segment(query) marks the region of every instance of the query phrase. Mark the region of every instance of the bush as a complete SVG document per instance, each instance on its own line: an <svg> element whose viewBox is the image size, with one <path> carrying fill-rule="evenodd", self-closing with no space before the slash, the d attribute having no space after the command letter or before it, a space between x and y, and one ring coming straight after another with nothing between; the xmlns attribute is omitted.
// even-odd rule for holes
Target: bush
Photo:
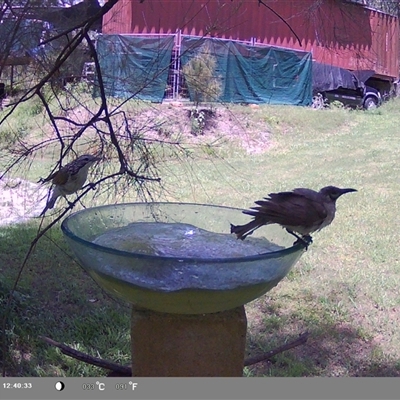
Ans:
<svg viewBox="0 0 400 400"><path fill-rule="evenodd" d="M221 87L220 78L215 74L216 66L216 58L211 52L209 45L205 44L200 50L199 54L192 58L188 63L183 66L183 73L191 95L192 100L195 102L196 106L201 102L205 102L216 101L219 97L221 93Z"/></svg>

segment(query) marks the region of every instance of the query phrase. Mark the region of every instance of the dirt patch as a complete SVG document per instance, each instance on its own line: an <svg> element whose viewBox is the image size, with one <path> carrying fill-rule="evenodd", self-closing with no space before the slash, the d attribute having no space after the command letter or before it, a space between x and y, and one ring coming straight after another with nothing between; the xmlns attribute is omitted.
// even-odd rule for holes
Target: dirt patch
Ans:
<svg viewBox="0 0 400 400"><path fill-rule="evenodd" d="M239 118L235 112L227 107L220 107L212 109L201 107L197 109L182 106L180 107L163 105L162 109L161 118L165 118L166 126L171 126L173 131L175 126L189 141L195 142L204 141L215 142L219 140L228 141L243 148L248 154L262 153L269 149L271 145L269 126L257 114L256 109L249 108L250 113L242 114ZM204 120L204 128L196 128Z"/></svg>
<svg viewBox="0 0 400 400"><path fill-rule="evenodd" d="M230 142L235 146L239 146L250 154L262 153L269 149L271 145L269 125L263 119L258 107L248 107L247 112L240 115L235 114L235 106L231 108L222 106L214 107L201 106L197 108L178 102L171 102L158 105L150 105L145 108L138 108L113 117L115 127L121 127L127 122L131 137L136 134L147 139L164 140L177 138L187 144L197 144ZM68 112L68 118L81 124L86 122L92 117L84 107L78 107ZM67 132L76 131L76 126L65 121L61 121L59 125L60 130ZM122 129L119 135L127 134ZM94 132L92 127L86 132Z"/></svg>
<svg viewBox="0 0 400 400"><path fill-rule="evenodd" d="M20 178L3 178L0 182L0 226L23 222L27 221L31 218L39 215L45 206L48 192L48 188L44 187L40 184L36 184Z"/></svg>

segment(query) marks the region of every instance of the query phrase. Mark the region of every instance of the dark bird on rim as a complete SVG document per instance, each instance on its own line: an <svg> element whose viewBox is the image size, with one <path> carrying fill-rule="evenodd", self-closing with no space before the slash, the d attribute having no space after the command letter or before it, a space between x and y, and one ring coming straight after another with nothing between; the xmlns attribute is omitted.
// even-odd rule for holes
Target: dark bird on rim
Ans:
<svg viewBox="0 0 400 400"><path fill-rule="evenodd" d="M336 200L343 194L357 191L356 189L348 188L340 188L332 186L323 187L319 192L305 188L297 188L292 191L269 194L264 200L256 201L257 206L242 212L245 214L253 216L253 220L246 224L242 225L235 225L231 224L231 233L235 233L238 239L243 240L261 226L271 224L279 224L298 239L307 245L312 242L310 234L327 226L332 222L335 216L336 208Z"/></svg>

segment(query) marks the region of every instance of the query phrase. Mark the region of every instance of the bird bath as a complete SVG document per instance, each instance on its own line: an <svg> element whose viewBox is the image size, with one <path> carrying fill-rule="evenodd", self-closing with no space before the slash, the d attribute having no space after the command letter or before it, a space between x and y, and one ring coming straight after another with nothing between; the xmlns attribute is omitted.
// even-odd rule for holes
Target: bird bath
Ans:
<svg viewBox="0 0 400 400"><path fill-rule="evenodd" d="M220 330L231 326L229 334L238 345L238 361L231 361L237 365L236 371L243 367L240 362L244 353L243 328L246 324L243 305L266 293L284 278L305 250L305 245L300 243L293 245L293 237L279 226L271 225L259 229L244 241L237 240L234 235L229 234L230 223L245 223L250 219L238 209L218 206L181 203L129 203L89 208L72 214L63 221L62 230L68 243L83 267L96 282L107 291L133 304L132 325L132 345L136 360L143 344L133 342L150 341L149 337L139 338L144 334L150 334L152 343L159 342L161 350L165 348L165 339L169 334L168 343L176 339L176 332L188 332L177 346L185 348L184 353L189 354L194 343L181 344L195 331L200 332L201 338L196 338L194 347L199 347L204 341L204 349L198 352L213 351L209 340L214 341L220 358L230 354L235 344L223 343L227 335ZM144 372L135 372L135 360L132 368L135 376L148 376L153 373L159 376L239 376L235 373L218 369L208 375L209 367L195 367L191 373L187 365L177 372L171 365L158 372L156 367L160 364L160 348L157 353L158 362ZM173 365L175 355L168 354L162 362ZM143 358L147 364L150 356L147 351ZM226 346L226 353L218 351Z"/></svg>

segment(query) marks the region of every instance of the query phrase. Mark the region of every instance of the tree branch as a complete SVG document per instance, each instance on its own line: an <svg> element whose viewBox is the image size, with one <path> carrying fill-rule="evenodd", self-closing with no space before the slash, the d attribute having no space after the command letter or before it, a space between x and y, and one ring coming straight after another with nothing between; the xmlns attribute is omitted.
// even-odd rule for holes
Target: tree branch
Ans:
<svg viewBox="0 0 400 400"><path fill-rule="evenodd" d="M274 356L278 354L298 346L305 343L308 340L309 332L305 332L305 333L299 335L299 337L295 340L279 347L275 349L269 351L263 354L246 359L244 363L244 366L248 366L264 361L271 359Z"/></svg>
<svg viewBox="0 0 400 400"><path fill-rule="evenodd" d="M301 41L299 37L288 23L287 21L274 10L269 6L262 0L258 0L259 3L267 8L278 17L281 21L285 23L285 24L295 36L298 41L300 46L302 47L302 45Z"/></svg>
<svg viewBox="0 0 400 400"><path fill-rule="evenodd" d="M73 358L95 366L110 370L127 377L132 376L131 367L127 366L123 366L117 363L95 357L84 353L74 349L62 343L57 342L45 336L39 336L39 338L47 343L60 349L62 353Z"/></svg>

